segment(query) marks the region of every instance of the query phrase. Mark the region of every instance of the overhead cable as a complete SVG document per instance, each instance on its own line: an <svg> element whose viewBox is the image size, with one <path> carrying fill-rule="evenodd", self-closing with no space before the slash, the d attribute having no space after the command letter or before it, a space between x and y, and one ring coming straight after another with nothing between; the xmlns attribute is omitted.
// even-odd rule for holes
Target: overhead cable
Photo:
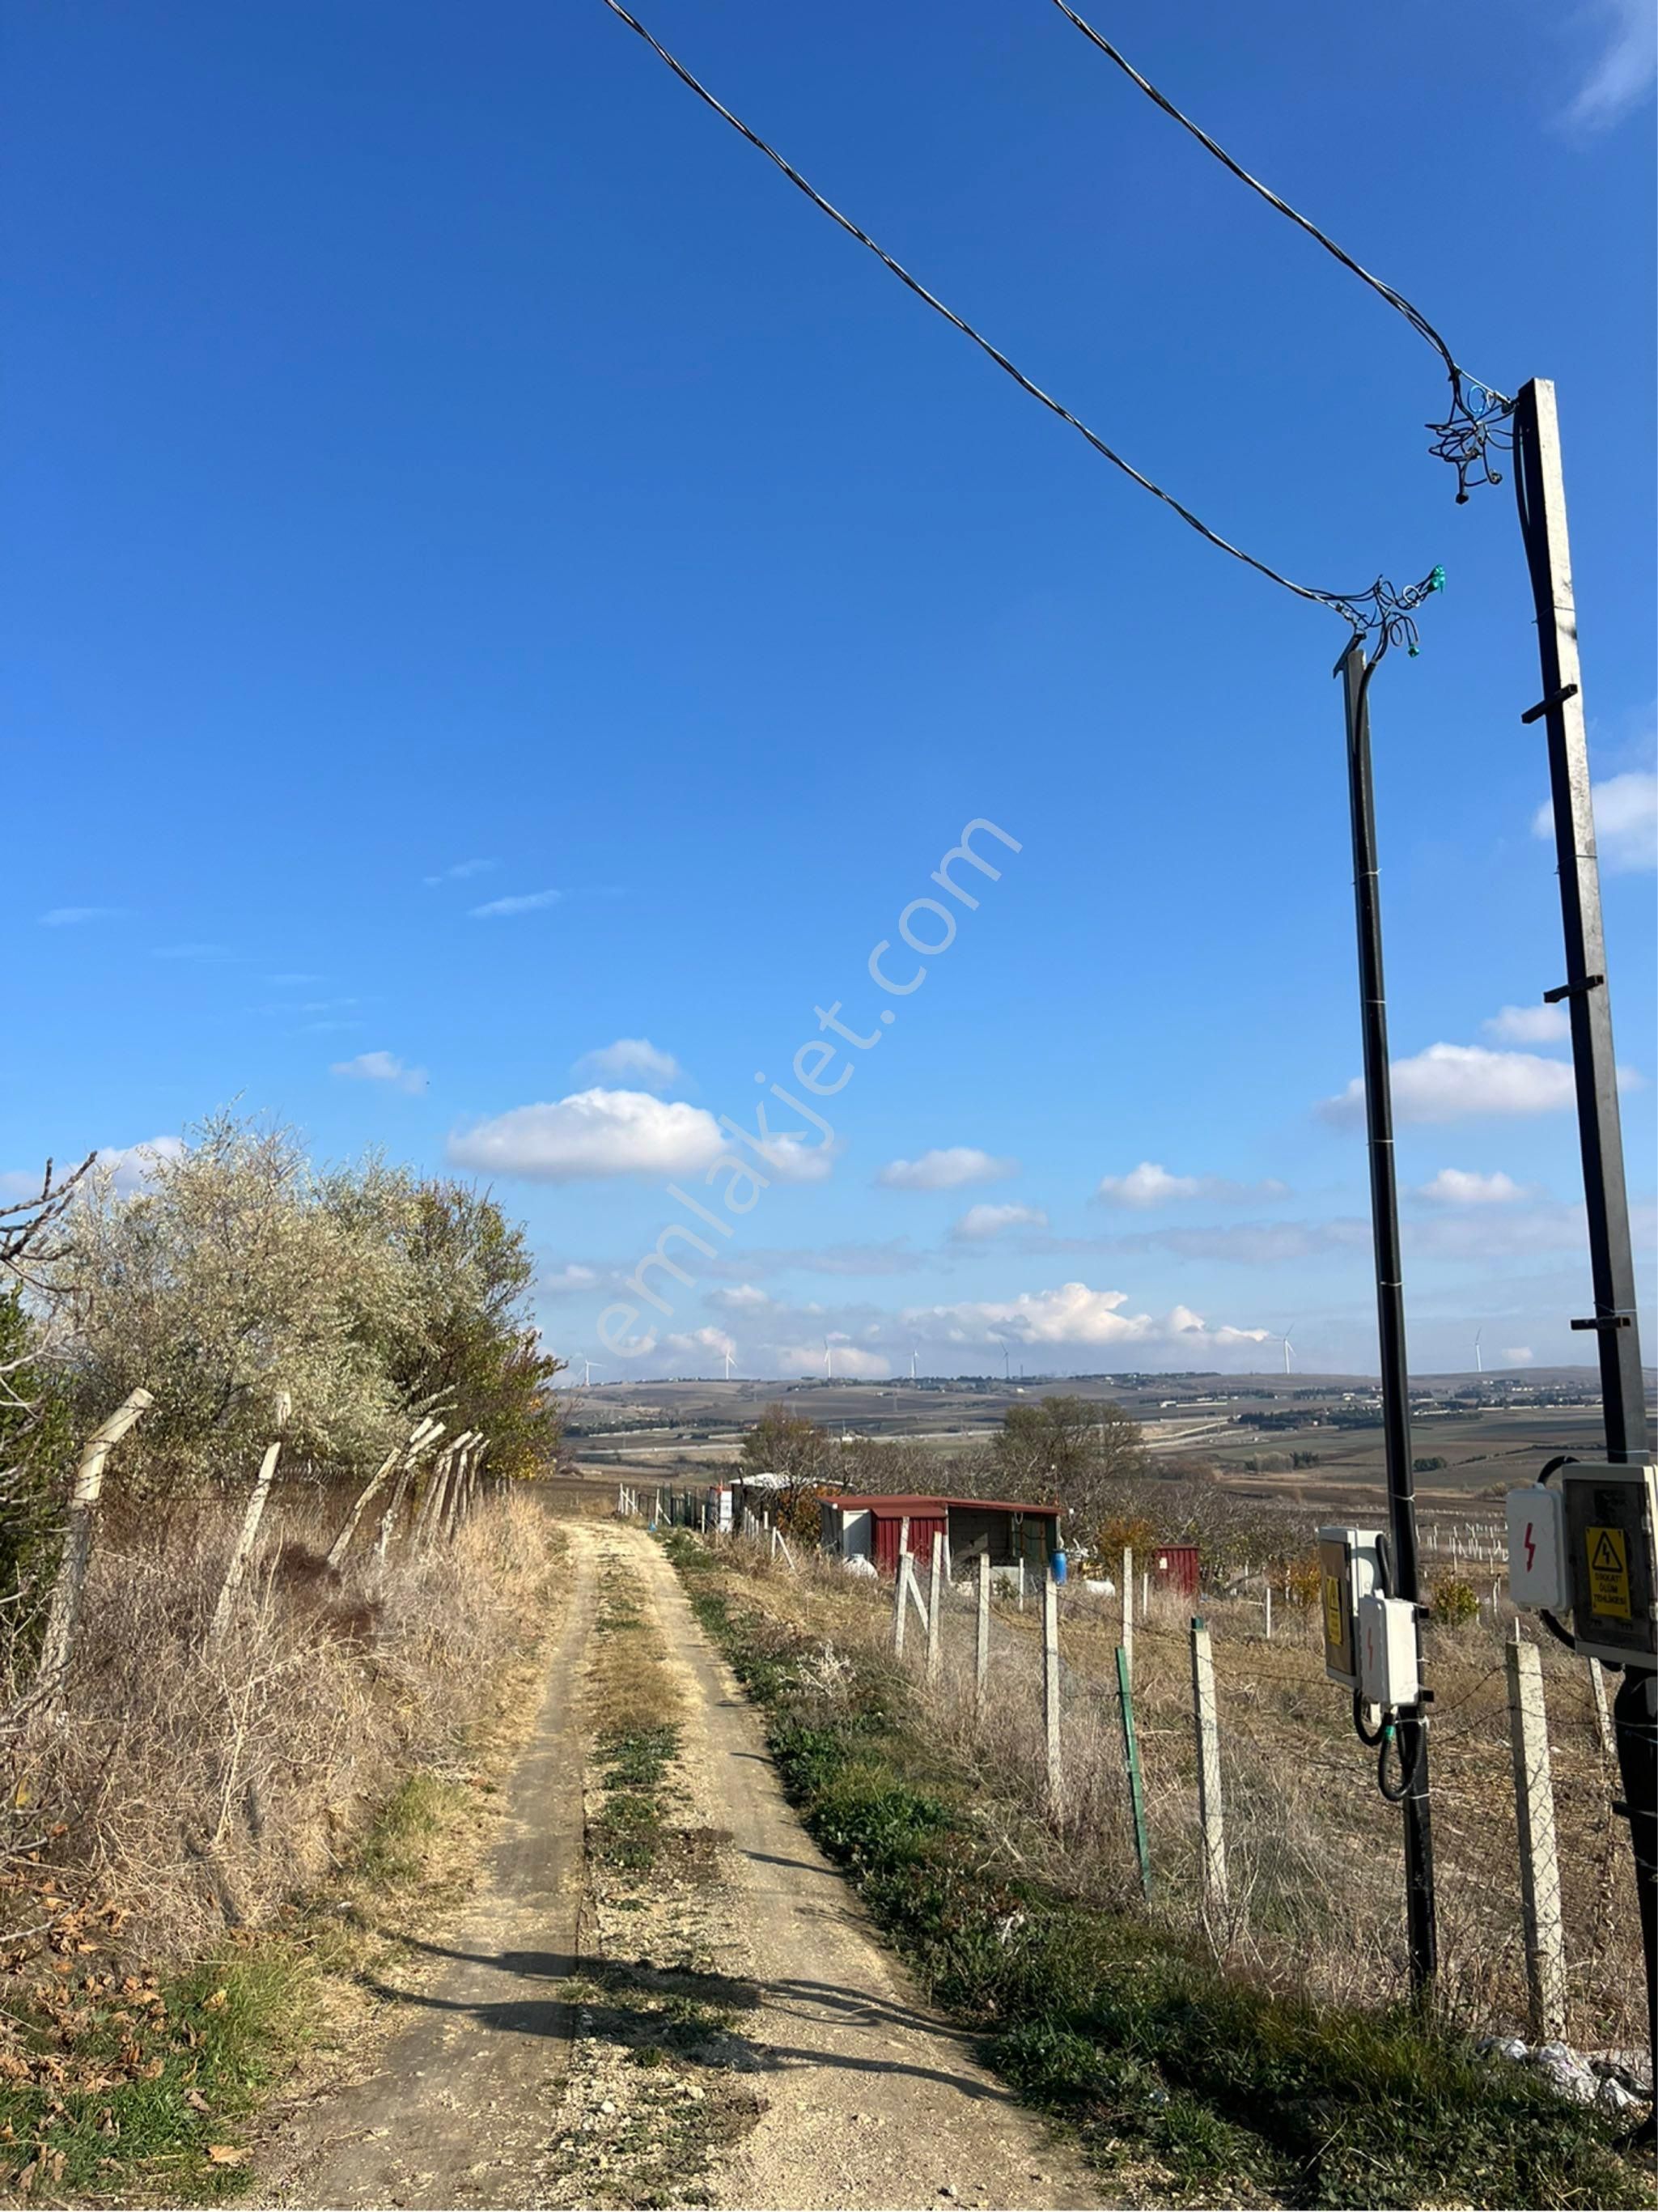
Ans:
<svg viewBox="0 0 1658 2212"><path fill-rule="evenodd" d="M1235 177L1318 243L1324 250L1399 313L1440 356L1450 382L1453 403L1447 421L1425 425L1436 434L1432 452L1457 468L1457 503L1466 503L1469 484L1499 483L1502 475L1490 465L1491 448L1506 449L1512 441L1505 428L1514 401L1461 368L1437 329L1410 300L1364 267L1316 224L1241 165L1225 149L1139 70L1126 57L1065 0L1053 0L1060 13L1153 102L1193 137Z"/></svg>
<svg viewBox="0 0 1658 2212"><path fill-rule="evenodd" d="M1344 617L1359 636L1376 635L1379 653L1392 643L1404 643L1413 654L1418 647L1414 613L1432 593L1443 588L1443 570L1436 567L1421 581L1399 590L1381 576L1367 589L1348 592L1331 592L1298 583L1220 535L1184 504L1133 465L1091 428L1024 374L1011 358L937 296L865 232L824 198L781 154L730 110L616 0L602 0L605 6L645 42L680 82L774 165L817 209L870 252L909 290L981 349L1025 392L1074 429L1101 456L1173 511L1206 542L1303 600L1325 606Z"/></svg>

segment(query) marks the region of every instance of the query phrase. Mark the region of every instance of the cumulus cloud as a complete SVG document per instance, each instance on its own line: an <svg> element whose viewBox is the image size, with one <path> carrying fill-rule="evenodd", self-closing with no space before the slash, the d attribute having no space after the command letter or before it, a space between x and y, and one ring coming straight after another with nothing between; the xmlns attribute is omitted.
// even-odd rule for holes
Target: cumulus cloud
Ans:
<svg viewBox="0 0 1658 2212"><path fill-rule="evenodd" d="M108 1175L117 1193L125 1196L141 1190L153 1181L157 1165L182 1158L187 1148L183 1139L174 1135L160 1135L129 1147L101 1147L95 1155L96 1167Z"/></svg>
<svg viewBox="0 0 1658 2212"><path fill-rule="evenodd" d="M1195 1199L1222 1203L1269 1202L1289 1195L1288 1186L1272 1179L1254 1184L1238 1183L1219 1176L1175 1175L1157 1162L1143 1161L1126 1174L1103 1176L1094 1195L1103 1203L1139 1210Z"/></svg>
<svg viewBox="0 0 1658 2212"><path fill-rule="evenodd" d="M598 1270L583 1263L570 1261L559 1267L544 1271L537 1279L537 1289L551 1296L586 1291L595 1286L600 1279Z"/></svg>
<svg viewBox="0 0 1658 2212"><path fill-rule="evenodd" d="M884 1188L915 1191L946 1190L1006 1179L1019 1173L1019 1162L1011 1158L999 1158L975 1147L960 1146L930 1150L914 1161L896 1159L881 1168L875 1180Z"/></svg>
<svg viewBox="0 0 1658 2212"><path fill-rule="evenodd" d="M661 1339L661 1349L668 1354L683 1357L702 1353L710 1355L723 1364L727 1355L735 1359L737 1350L736 1340L724 1330L705 1325L693 1331L669 1334Z"/></svg>
<svg viewBox="0 0 1658 2212"><path fill-rule="evenodd" d="M1522 1365L1531 1363L1534 1357L1533 1348L1527 1346L1507 1347L1500 1351L1498 1357L1503 1364L1511 1365Z"/></svg>
<svg viewBox="0 0 1658 2212"><path fill-rule="evenodd" d="M491 872L499 866L499 862L492 859L473 858L455 862L422 878L427 886L436 886L449 882L469 880L484 873Z"/></svg>
<svg viewBox="0 0 1658 2212"><path fill-rule="evenodd" d="M866 1351L839 1340L833 1340L833 1364L835 1375L861 1379L884 1379L892 1373L891 1361L879 1353ZM820 1344L778 1347L776 1356L779 1366L785 1370L823 1374L825 1364L823 1346Z"/></svg>
<svg viewBox="0 0 1658 2212"><path fill-rule="evenodd" d="M1658 773L1631 770L1592 784L1591 795L1594 821L1596 849L1603 872L1636 872L1658 867ZM1552 806L1546 804L1538 810L1533 823L1533 836L1548 842L1554 839Z"/></svg>
<svg viewBox="0 0 1658 2212"><path fill-rule="evenodd" d="M1503 1171L1482 1172L1446 1168L1418 1189L1417 1195L1436 1204L1455 1206L1484 1206L1514 1203L1532 1195L1528 1188L1517 1183Z"/></svg>
<svg viewBox="0 0 1658 2212"><path fill-rule="evenodd" d="M550 889L531 893L507 896L482 904L469 910L471 919L487 919L510 917L549 908L559 902L564 895L557 890Z"/></svg>
<svg viewBox="0 0 1658 2212"><path fill-rule="evenodd" d="M1525 1115L1569 1109L1575 1097L1570 1065L1533 1054L1439 1042L1412 1057L1391 1064L1394 1117L1400 1122L1430 1124L1485 1115ZM1363 1078L1354 1078L1339 1096L1321 1102L1318 1110L1324 1119L1340 1126L1362 1125L1365 1108Z"/></svg>
<svg viewBox="0 0 1658 2212"><path fill-rule="evenodd" d="M1093 1240L1074 1240L1076 1249L1118 1255L1166 1252L1184 1259L1214 1260L1245 1266L1280 1264L1370 1245L1371 1232L1368 1222L1347 1217L1319 1221L1265 1221L1162 1228L1144 1232Z"/></svg>
<svg viewBox="0 0 1658 2212"><path fill-rule="evenodd" d="M995 1237L1014 1227L1047 1228L1049 1217L1039 1209L1018 1204L985 1204L975 1205L952 1225L951 1237L961 1241L979 1241Z"/></svg>
<svg viewBox="0 0 1658 2212"><path fill-rule="evenodd" d="M446 1152L451 1164L481 1172L551 1182L636 1176L670 1176L696 1172L708 1166L726 1146L715 1118L702 1109L658 1098L645 1092L595 1087L551 1103L521 1106L450 1135Z"/></svg>
<svg viewBox="0 0 1658 2212"><path fill-rule="evenodd" d="M839 1140L830 1142L783 1133L754 1147L773 1181L805 1184L822 1181L829 1176L844 1147Z"/></svg>
<svg viewBox="0 0 1658 2212"><path fill-rule="evenodd" d="M908 1310L902 1318L909 1328L936 1340L963 1344L992 1343L1121 1348L1149 1346L1177 1350L1182 1357L1262 1343L1269 1338L1266 1329L1212 1328L1190 1308L1178 1304L1161 1317L1126 1312L1127 1292L1095 1290L1079 1280L1004 1302L973 1302Z"/></svg>
<svg viewBox="0 0 1658 2212"><path fill-rule="evenodd" d="M1607 129L1638 106L1651 91L1658 68L1658 43L1650 0L1602 0L1593 12L1600 27L1601 49L1567 110L1568 121L1589 129Z"/></svg>
<svg viewBox="0 0 1658 2212"><path fill-rule="evenodd" d="M331 1064L331 1073L350 1079L384 1084L406 1094L416 1094L427 1089L428 1079L425 1069L404 1064L395 1054L385 1050L370 1050L351 1059Z"/></svg>
<svg viewBox="0 0 1658 2212"><path fill-rule="evenodd" d="M93 906L64 906L50 909L37 917L40 925L50 927L72 927L120 917L123 910L108 907Z"/></svg>
<svg viewBox="0 0 1658 2212"><path fill-rule="evenodd" d="M708 1303L720 1309L733 1311L751 1311L768 1307L773 1303L768 1293L756 1285L745 1282L730 1287L716 1289L709 1294Z"/></svg>
<svg viewBox="0 0 1658 2212"><path fill-rule="evenodd" d="M651 1091L664 1091L682 1081L683 1071L676 1058L642 1038L621 1038L606 1047L587 1053L574 1065L577 1076L602 1082L632 1083Z"/></svg>
<svg viewBox="0 0 1658 2212"><path fill-rule="evenodd" d="M1570 1039L1570 1018L1564 1004L1546 1005L1540 1003L1533 1006L1503 1006L1497 1015L1483 1022L1485 1031L1505 1042L1525 1045L1552 1043Z"/></svg>

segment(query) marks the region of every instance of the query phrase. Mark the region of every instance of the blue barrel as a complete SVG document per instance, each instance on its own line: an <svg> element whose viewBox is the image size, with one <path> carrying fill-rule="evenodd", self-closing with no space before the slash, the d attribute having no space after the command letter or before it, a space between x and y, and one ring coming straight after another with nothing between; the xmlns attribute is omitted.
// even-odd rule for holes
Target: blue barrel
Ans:
<svg viewBox="0 0 1658 2212"><path fill-rule="evenodd" d="M1060 1549L1051 1555L1051 1569L1053 1578L1056 1583L1064 1583L1067 1578L1067 1564L1066 1553Z"/></svg>

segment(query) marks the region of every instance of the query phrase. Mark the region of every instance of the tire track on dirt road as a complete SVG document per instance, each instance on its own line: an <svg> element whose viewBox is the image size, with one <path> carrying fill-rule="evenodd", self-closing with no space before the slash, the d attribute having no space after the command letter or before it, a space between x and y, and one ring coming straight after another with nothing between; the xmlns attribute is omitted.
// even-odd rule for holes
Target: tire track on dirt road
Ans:
<svg viewBox="0 0 1658 2212"><path fill-rule="evenodd" d="M648 1536L625 1530L672 1658L691 1680L684 1759L731 1840L728 1874L735 1890L731 1943L721 1969L755 1992L741 2030L756 2061L764 2109L746 2139L716 2169L715 2201L766 2212L809 2212L809 2208L1084 2207L1105 2203L1099 2180L1038 2117L1020 2106L974 2056L971 2039L921 2002L846 1882L813 1844L786 1798L765 1746L760 1719L703 1635L671 1564Z"/></svg>

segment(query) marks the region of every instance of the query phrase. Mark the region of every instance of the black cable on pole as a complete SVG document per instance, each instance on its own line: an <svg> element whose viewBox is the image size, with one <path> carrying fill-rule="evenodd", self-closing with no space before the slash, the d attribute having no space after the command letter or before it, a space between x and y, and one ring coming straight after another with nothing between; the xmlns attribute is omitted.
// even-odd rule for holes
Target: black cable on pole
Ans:
<svg viewBox="0 0 1658 2212"><path fill-rule="evenodd" d="M1381 576L1365 591L1332 592L1297 583L1215 532L1187 507L1133 466L1092 429L1024 374L1011 358L943 301L859 227L827 200L781 154L726 107L617 0L602 0L605 6L646 43L678 80L775 166L823 214L873 254L912 293L974 343L1026 392L1078 432L1096 453L1175 514L1206 542L1306 602L1324 605L1346 619L1358 636L1376 635L1378 659L1389 644L1404 643L1413 655L1418 647L1414 613L1432 593L1444 588L1443 569L1436 566L1423 581L1399 590Z"/></svg>
<svg viewBox="0 0 1658 2212"><path fill-rule="evenodd" d="M1466 503L1469 484L1500 483L1501 473L1491 466L1491 449L1506 450L1513 441L1505 427L1515 403L1461 367L1437 329L1409 299L1368 270L1317 225L1243 167L1224 148L1129 62L1127 57L1064 0L1053 3L1078 31L1128 77L1150 100L1192 136L1236 178L1303 231L1400 314L1441 357L1451 386L1452 404L1447 421L1426 425L1436 434L1431 452L1455 465L1458 476L1457 503Z"/></svg>

